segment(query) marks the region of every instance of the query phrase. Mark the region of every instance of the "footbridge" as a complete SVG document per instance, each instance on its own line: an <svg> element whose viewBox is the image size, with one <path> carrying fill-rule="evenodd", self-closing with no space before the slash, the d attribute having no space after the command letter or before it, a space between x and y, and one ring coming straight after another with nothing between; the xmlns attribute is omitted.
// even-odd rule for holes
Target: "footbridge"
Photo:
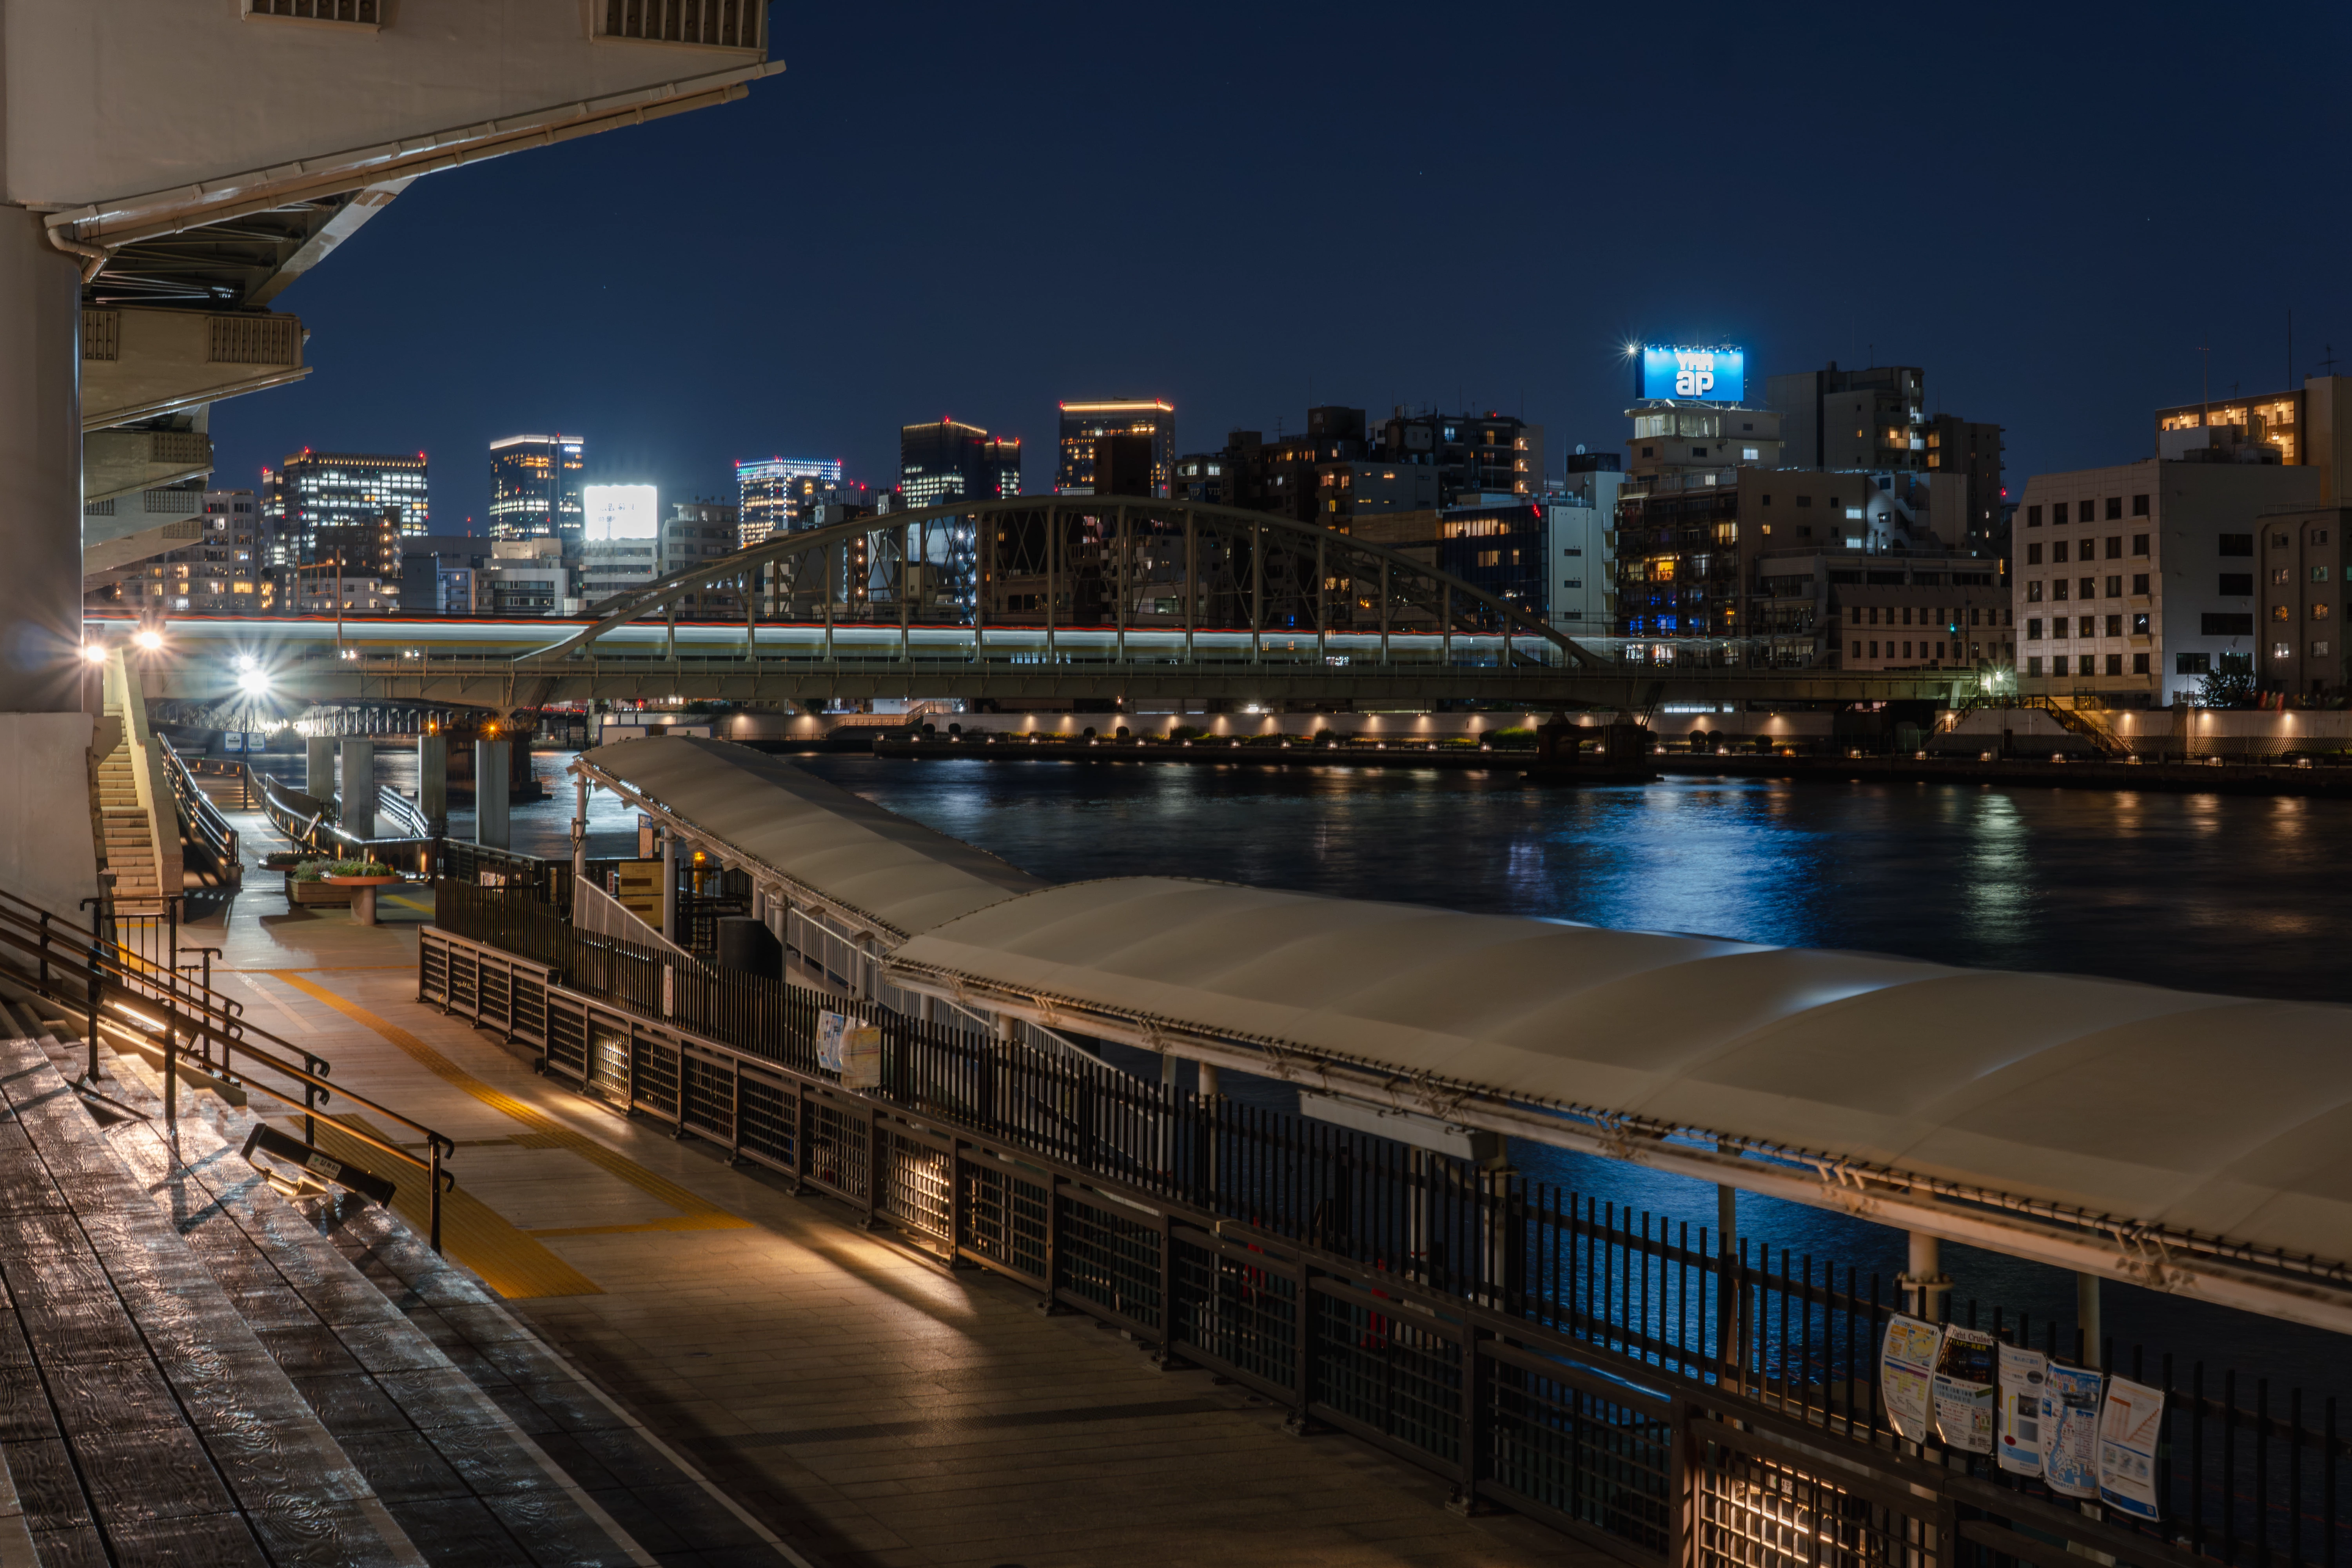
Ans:
<svg viewBox="0 0 2352 1568"><path fill-rule="evenodd" d="M1639 640L1576 637L1431 563L1432 554L1375 544L1327 527L1237 509L1139 499L1024 497L869 517L784 535L619 595L585 619L398 617L174 618L153 629L143 655L150 694L205 700L266 692L282 700L472 705L512 710L569 701L677 698L779 703L910 698L958 699L992 703L1215 701L1412 707L1465 700L1530 706L1644 709L1663 700L1808 702L1961 701L1992 676L1972 666L1865 671L1762 665L1762 645L1732 638ZM740 618L696 616L716 597L741 607Z"/></svg>

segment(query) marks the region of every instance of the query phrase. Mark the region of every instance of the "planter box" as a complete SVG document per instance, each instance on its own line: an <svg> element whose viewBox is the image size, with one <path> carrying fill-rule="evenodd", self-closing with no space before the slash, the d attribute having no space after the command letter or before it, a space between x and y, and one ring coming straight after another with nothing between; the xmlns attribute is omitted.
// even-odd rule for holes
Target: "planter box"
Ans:
<svg viewBox="0 0 2352 1568"><path fill-rule="evenodd" d="M289 907L330 907L349 908L353 896L353 889L320 880L298 881L289 871L285 877L286 895Z"/></svg>

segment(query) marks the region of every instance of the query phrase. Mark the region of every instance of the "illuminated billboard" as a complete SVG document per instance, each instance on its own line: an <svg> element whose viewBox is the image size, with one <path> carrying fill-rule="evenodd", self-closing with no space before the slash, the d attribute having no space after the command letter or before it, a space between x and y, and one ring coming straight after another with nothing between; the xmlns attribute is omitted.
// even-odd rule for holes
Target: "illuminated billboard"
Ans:
<svg viewBox="0 0 2352 1568"><path fill-rule="evenodd" d="M657 531L656 487L650 485L590 485L583 488L583 496L585 515L584 539L589 542L654 537Z"/></svg>
<svg viewBox="0 0 2352 1568"><path fill-rule="evenodd" d="M1648 399L1736 403L1744 400L1744 351L1736 347L1643 344L1640 352L1640 396Z"/></svg>

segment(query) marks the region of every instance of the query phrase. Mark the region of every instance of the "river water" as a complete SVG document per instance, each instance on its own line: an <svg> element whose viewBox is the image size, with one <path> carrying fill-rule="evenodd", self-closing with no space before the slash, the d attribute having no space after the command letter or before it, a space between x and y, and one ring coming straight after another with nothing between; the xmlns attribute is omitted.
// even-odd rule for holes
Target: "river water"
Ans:
<svg viewBox="0 0 2352 1568"><path fill-rule="evenodd" d="M2352 904L2338 890L2352 853L2352 803L1968 785L1665 778L1645 786L1543 788L1503 773L1040 761L908 761L827 754L794 759L815 774L1055 881L1129 875L1174 875L1782 944L1852 948L1965 965L2074 973L2235 994L2351 1001ZM2261 1323L2209 1306L2109 1285L2105 1325L2127 1370L2129 1345L2178 1350L2288 1384L2352 1391L2352 1346L2336 1336ZM1739 1201L1742 1235L1892 1280L1905 1264L1899 1234L1842 1215L1749 1195ZM1671 1220L1714 1224L1712 1186L1530 1144L1514 1143L1513 1159L1532 1176ZM2072 1329L2072 1277L1963 1247L1946 1247L1958 1317L1975 1299L1988 1325L1994 1302ZM566 855L569 790L514 812L516 848ZM592 808L592 855L633 854L633 818L604 796ZM1284 1104L1279 1085L1248 1084L1243 1097Z"/></svg>

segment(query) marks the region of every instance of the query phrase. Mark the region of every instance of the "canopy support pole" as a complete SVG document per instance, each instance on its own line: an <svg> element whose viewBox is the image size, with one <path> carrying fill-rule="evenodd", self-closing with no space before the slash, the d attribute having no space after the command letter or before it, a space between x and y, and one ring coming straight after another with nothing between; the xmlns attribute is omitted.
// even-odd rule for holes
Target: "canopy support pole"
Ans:
<svg viewBox="0 0 2352 1568"><path fill-rule="evenodd" d="M1906 1308L1914 1316L1929 1322L1942 1321L1941 1309L1952 1288L1952 1280L1941 1271L1940 1260L1940 1237L1920 1231L1908 1232L1908 1268L1895 1281L1905 1295Z"/></svg>

